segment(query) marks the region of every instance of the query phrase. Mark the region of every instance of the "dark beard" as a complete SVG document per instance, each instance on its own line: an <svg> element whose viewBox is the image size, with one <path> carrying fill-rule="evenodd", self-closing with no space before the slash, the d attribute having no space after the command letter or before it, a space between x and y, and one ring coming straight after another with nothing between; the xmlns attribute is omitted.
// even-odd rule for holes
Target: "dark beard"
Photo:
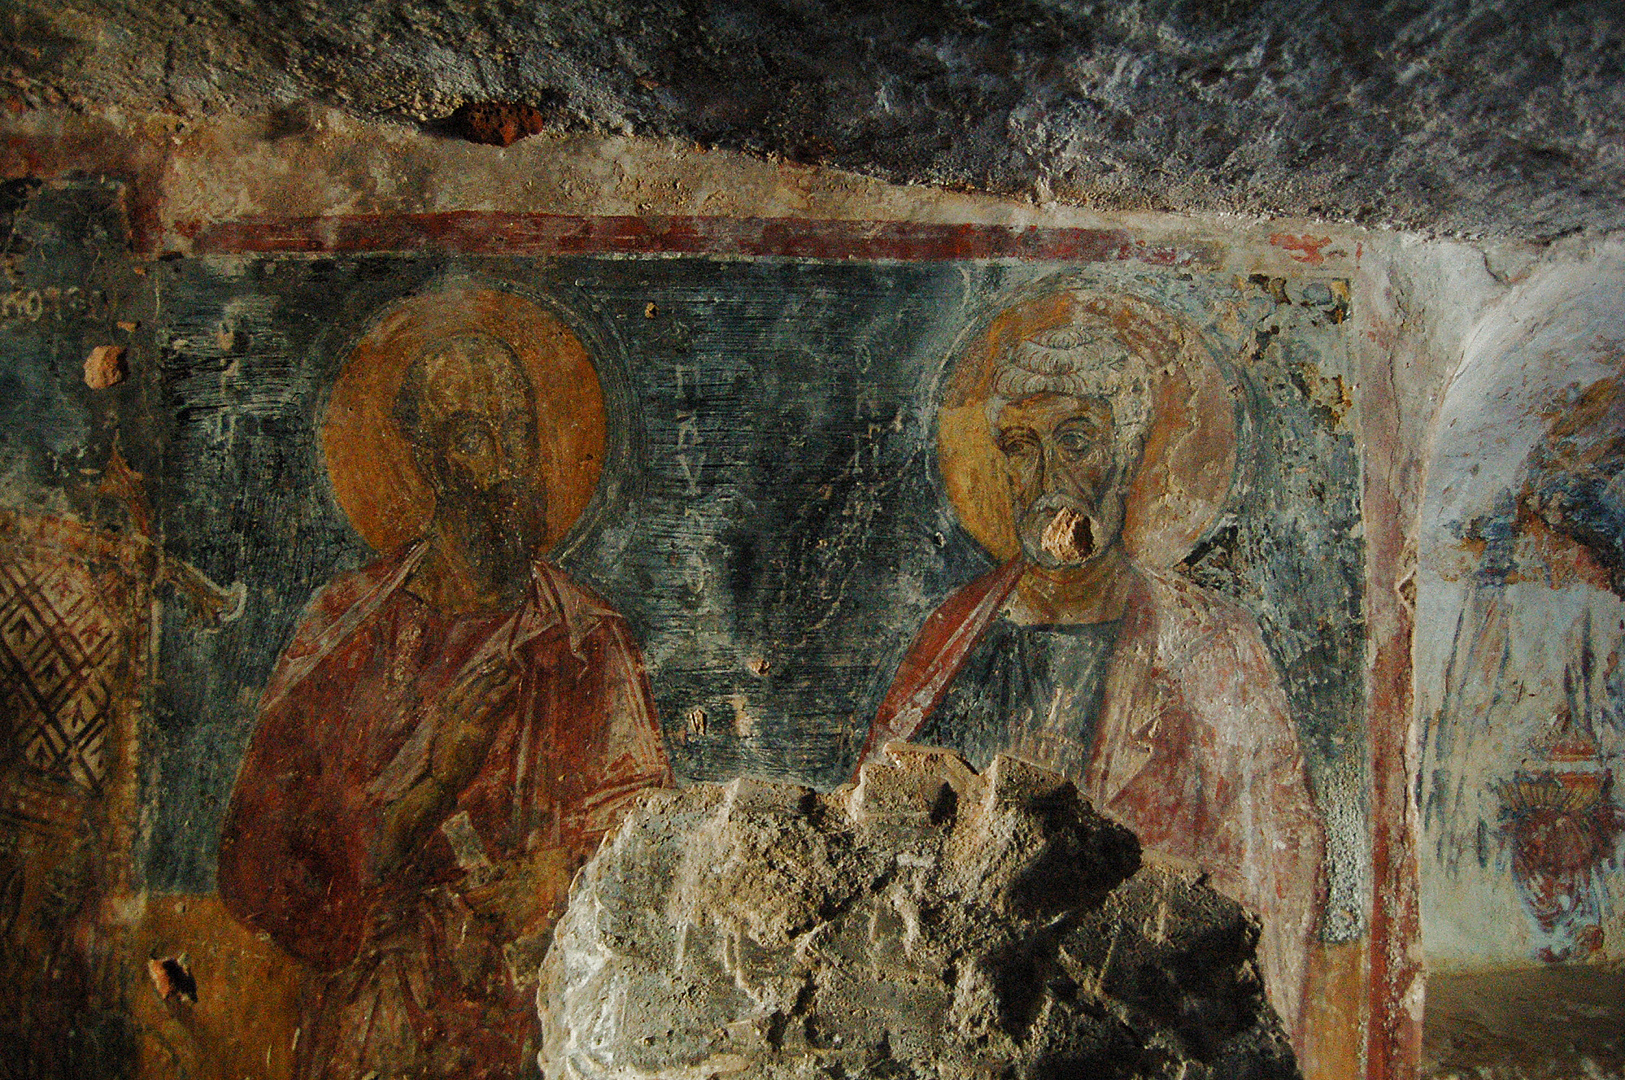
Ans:
<svg viewBox="0 0 1625 1080"><path fill-rule="evenodd" d="M456 497L466 523L468 549L485 578L507 590L515 589L527 581L532 563L545 536L546 498L535 486L522 481L505 481L482 491L460 491Z"/></svg>

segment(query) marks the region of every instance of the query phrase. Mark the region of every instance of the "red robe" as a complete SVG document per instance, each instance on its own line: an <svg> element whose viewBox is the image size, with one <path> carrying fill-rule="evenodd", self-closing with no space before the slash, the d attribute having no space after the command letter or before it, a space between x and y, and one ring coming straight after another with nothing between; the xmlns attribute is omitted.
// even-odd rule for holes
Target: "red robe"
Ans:
<svg viewBox="0 0 1625 1080"><path fill-rule="evenodd" d="M1211 874L1214 886L1260 914L1262 967L1271 999L1292 1032L1297 1032L1307 959L1319 921L1325 831L1308 790L1296 732L1277 673L1251 616L1232 602L1171 573L1136 568L1137 579L1106 672L1092 750L1077 756L1039 744L1014 751L1073 779L1096 806L1134 829L1145 848L1194 861ZM876 716L861 761L877 756L887 741L911 739L946 696L965 659L1002 608L1026 568L1019 559L978 578L951 596L927 621L906 655Z"/></svg>
<svg viewBox="0 0 1625 1080"><path fill-rule="evenodd" d="M640 790L672 781L640 655L619 615L545 562L536 562L527 597L510 612L462 616L439 613L403 586L425 551L420 547L336 579L317 594L263 694L258 725L238 777L221 838L217 881L227 908L322 975L303 1018L297 1055L300 1077L416 1076L505 1077L516 1075L535 1027L531 982L541 946L565 900L570 877ZM427 772L438 722L435 704L460 678L498 653L510 654L519 674L484 761L446 819L408 863L382 881L370 875L385 812ZM543 868L522 929L469 901L491 882L520 868Z"/></svg>

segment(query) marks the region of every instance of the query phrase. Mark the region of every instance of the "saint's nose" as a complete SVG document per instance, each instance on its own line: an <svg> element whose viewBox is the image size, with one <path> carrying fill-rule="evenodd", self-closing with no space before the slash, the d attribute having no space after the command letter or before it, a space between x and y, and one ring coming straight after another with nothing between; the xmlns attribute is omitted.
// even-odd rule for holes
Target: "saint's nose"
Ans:
<svg viewBox="0 0 1625 1080"><path fill-rule="evenodd" d="M1059 448L1053 441L1045 440L1040 443L1038 486L1042 494L1051 494L1063 489L1065 478L1065 470L1060 467Z"/></svg>
<svg viewBox="0 0 1625 1080"><path fill-rule="evenodd" d="M496 466L495 471L496 481L500 483L512 480L516 477L515 465L513 456L505 446L498 440L495 445Z"/></svg>
<svg viewBox="0 0 1625 1080"><path fill-rule="evenodd" d="M516 475L514 456L504 444L499 431L488 427L485 431L479 456L480 462L476 467L478 473L483 476L483 487L492 487L514 479Z"/></svg>

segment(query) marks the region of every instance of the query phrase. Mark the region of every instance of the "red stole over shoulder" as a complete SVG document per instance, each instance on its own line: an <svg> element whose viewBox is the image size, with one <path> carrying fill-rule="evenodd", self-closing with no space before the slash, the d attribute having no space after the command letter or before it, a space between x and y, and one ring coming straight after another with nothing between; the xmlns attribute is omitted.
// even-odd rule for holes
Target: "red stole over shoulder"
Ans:
<svg viewBox="0 0 1625 1080"><path fill-rule="evenodd" d="M901 664L871 726L859 763L867 762L890 741L909 741L941 702L971 650L998 613L1026 569L1020 557L983 574L952 594L924 623Z"/></svg>

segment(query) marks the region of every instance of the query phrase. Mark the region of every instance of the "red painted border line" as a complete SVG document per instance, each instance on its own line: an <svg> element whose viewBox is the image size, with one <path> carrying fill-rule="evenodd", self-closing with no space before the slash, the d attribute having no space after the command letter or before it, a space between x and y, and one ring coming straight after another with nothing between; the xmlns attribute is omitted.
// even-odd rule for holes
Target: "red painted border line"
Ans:
<svg viewBox="0 0 1625 1080"><path fill-rule="evenodd" d="M278 253L349 253L425 251L502 255L630 254L696 254L865 260L886 259L914 261L1008 258L1038 261L1090 262L1128 260L1168 266L1207 266L1218 261L1211 244L1149 244L1124 231L1074 228L1013 228L997 225L676 216L580 216L463 211L451 213L277 218L267 217L178 227L197 254Z"/></svg>

